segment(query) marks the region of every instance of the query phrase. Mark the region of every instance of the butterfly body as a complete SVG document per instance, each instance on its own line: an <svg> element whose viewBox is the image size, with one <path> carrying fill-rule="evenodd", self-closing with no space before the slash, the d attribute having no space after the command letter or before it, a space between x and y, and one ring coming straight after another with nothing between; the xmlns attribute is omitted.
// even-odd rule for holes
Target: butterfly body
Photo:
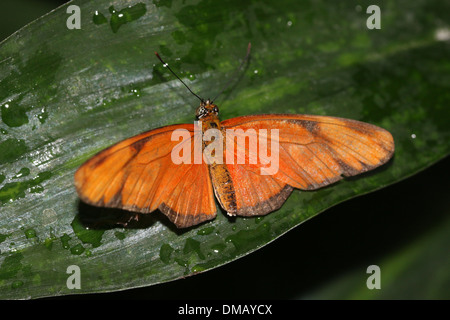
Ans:
<svg viewBox="0 0 450 320"><path fill-rule="evenodd" d="M215 195L221 206L229 215L236 215L236 200L234 186L229 172L225 163L218 163L214 162L208 164L209 172L214 190ZM209 130L218 130L222 137L226 136L226 131L222 129L219 117L219 111L217 105L212 104L209 99L204 102L202 102L197 110L196 115L198 120L202 121L202 136ZM202 151L204 151L212 142L211 140L203 140ZM226 148L225 141L223 138L223 150Z"/></svg>

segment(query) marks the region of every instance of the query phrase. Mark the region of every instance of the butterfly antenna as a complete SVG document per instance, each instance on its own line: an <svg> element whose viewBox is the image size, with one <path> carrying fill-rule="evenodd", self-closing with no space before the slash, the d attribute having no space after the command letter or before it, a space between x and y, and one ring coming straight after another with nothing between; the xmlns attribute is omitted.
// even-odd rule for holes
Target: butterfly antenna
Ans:
<svg viewBox="0 0 450 320"><path fill-rule="evenodd" d="M169 71L185 86L189 91L192 94L196 97L202 102L204 102L205 101L201 98L191 90L183 80L170 68L168 64L164 62L157 52L155 52L155 54L159 60L163 63L164 67L168 68Z"/></svg>
<svg viewBox="0 0 450 320"><path fill-rule="evenodd" d="M234 82L237 75L241 70L248 60L250 56L251 46L251 41L250 43L249 41L246 55L241 63L232 76L229 81L225 86L216 96L212 101L215 101L219 95L223 93L226 89L228 89L233 82Z"/></svg>

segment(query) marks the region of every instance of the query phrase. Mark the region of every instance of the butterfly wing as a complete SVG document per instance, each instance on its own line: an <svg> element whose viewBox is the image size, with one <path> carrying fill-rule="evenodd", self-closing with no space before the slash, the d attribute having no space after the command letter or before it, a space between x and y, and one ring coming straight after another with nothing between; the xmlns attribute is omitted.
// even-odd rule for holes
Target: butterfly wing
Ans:
<svg viewBox="0 0 450 320"><path fill-rule="evenodd" d="M375 168L385 163L392 157L394 150L394 142L392 136L388 131L373 125L353 120L325 116L293 115L274 114L268 115L244 116L223 121L222 126L226 131L226 144L235 142L233 148L227 147L225 153L232 153L235 160L232 164L227 161L227 166L235 187L237 215L262 215L278 209L285 201L293 189L313 190L330 184L342 179L342 176L352 176ZM266 139L267 159L258 156L256 164L249 161L254 152L249 146L253 143L239 143L237 137L243 137L249 141L253 138L258 138L258 148ZM245 164L238 164L238 152L245 155ZM270 167L270 160L278 158L277 168ZM272 134L272 129L278 129L278 136ZM229 134L228 128L233 130L233 134Z"/></svg>
<svg viewBox="0 0 450 320"><path fill-rule="evenodd" d="M192 161L188 164L175 164L171 156L173 148L181 148L181 140L171 141L173 130L183 130L189 133L190 138L182 141L182 143L189 143L193 155L194 142L194 126L188 124L167 126L146 132L118 143L102 151L83 164L77 171L75 175L75 185L80 198L85 202L95 206L119 208L140 213L148 213L158 209L164 213L178 227L188 227L216 217L216 209L210 177L206 163L196 164Z"/></svg>

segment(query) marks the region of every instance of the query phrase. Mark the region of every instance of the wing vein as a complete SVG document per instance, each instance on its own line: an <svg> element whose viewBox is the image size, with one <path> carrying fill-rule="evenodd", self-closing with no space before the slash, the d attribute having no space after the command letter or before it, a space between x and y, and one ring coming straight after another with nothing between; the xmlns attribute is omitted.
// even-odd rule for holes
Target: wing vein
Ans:
<svg viewBox="0 0 450 320"><path fill-rule="evenodd" d="M373 153L371 148L367 145L367 143L356 136L353 135L345 132L341 132L334 128L329 128L332 130L341 134L343 134L352 138L360 143L367 148L366 148L367 152L376 158L378 158L377 154L375 154ZM354 151L367 160L369 160L368 159L364 157L354 149L350 148L350 149ZM334 141L336 141L343 145L340 141L336 139L331 139ZM371 138L369 137L368 137L369 139ZM372 141L374 140L372 139L371 139ZM327 140L329 140L328 138Z"/></svg>
<svg viewBox="0 0 450 320"><path fill-rule="evenodd" d="M306 179L306 177L307 177L311 178L309 180L317 185L318 183L308 172L304 170L302 166L298 164L298 162L292 157L290 153L286 151L286 150L282 144L280 144L280 146L286 153L289 158L296 164L297 164L298 168L304 173ZM298 182L300 181L294 180L295 181L299 184L302 184ZM291 177L290 177L291 179L293 178Z"/></svg>
<svg viewBox="0 0 450 320"><path fill-rule="evenodd" d="M332 172L333 172L330 167L319 158L321 157L316 156L316 154L310 149L308 145L305 146L308 150L313 156L316 159L323 164L323 166L327 168ZM327 174L323 171L322 167L318 166L317 166L318 168L322 173L325 178L326 182L326 184L330 184L332 183L328 178ZM321 184L323 184L322 182Z"/></svg>

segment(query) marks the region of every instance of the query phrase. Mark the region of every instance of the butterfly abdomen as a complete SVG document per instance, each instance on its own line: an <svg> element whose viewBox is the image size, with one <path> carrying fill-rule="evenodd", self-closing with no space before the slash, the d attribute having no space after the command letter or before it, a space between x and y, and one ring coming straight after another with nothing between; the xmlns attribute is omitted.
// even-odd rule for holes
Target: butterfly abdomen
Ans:
<svg viewBox="0 0 450 320"><path fill-rule="evenodd" d="M221 206L226 210L228 215L235 215L237 211L236 198L235 191L232 179L230 174L225 164L215 164L209 164L209 170L215 194Z"/></svg>
<svg viewBox="0 0 450 320"><path fill-rule="evenodd" d="M232 179L227 167L223 162L223 157L222 161L209 163L208 166L214 192L221 206L227 211L228 215L235 215L237 211L236 198L235 191ZM202 126L203 135L208 130L214 129L220 131L223 138L224 133L221 129L220 121L216 115L203 119ZM213 142L208 140L203 142L203 150ZM223 148L225 148L225 139L223 139Z"/></svg>

